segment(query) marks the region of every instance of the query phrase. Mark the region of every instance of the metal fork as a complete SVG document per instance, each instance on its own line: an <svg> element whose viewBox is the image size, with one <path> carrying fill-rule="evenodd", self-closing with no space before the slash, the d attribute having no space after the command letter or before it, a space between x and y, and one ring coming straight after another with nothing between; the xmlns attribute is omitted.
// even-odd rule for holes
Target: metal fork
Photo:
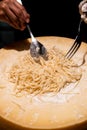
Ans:
<svg viewBox="0 0 87 130"><path fill-rule="evenodd" d="M81 31L82 32L81 30L83 21L82 18L79 23L77 36L76 36L75 40L73 44L69 50L66 54L65 57L69 59L71 59L75 53L76 53L80 46L82 41L81 33L82 35Z"/></svg>

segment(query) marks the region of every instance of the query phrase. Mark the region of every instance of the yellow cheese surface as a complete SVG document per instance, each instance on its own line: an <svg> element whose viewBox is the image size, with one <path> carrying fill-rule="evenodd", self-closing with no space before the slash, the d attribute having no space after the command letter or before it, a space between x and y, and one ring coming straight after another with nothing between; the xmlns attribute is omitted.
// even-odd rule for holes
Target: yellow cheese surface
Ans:
<svg viewBox="0 0 87 130"><path fill-rule="evenodd" d="M81 79L78 84L73 84L65 88L55 96L50 96L50 94L48 94L33 96L27 94L20 96L21 95L15 96L14 92L14 88L13 84L9 82L6 78L5 74L10 67L10 65L14 63L17 57L20 53L24 51L28 51L29 47L29 43L32 39L27 39L27 40L19 42L20 43L15 43L9 47L3 48L0 51L0 130L25 130L38 129L43 130L48 129L52 130L53 129L62 130L66 129L67 130L72 130L76 128L77 129L82 130L86 129L87 123L86 124L87 118L87 56L85 55L85 62L83 66L82 65L82 70L83 70ZM55 46L57 47L62 51L67 52L75 40L71 39L62 37L53 37L49 36L51 37L37 37L37 39L47 47ZM74 54L73 60L79 64L83 61L84 53L86 55L87 47L86 43L82 43L79 49L75 55Z"/></svg>

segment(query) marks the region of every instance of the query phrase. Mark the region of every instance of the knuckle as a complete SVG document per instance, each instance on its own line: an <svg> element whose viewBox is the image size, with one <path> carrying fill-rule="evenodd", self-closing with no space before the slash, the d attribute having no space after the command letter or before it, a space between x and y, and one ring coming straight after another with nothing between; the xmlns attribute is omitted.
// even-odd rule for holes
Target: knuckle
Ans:
<svg viewBox="0 0 87 130"><path fill-rule="evenodd" d="M25 8L23 6L20 10L21 12L27 14L27 12Z"/></svg>
<svg viewBox="0 0 87 130"><path fill-rule="evenodd" d="M18 24L17 18L15 17L14 16L13 21L15 21L16 24Z"/></svg>
<svg viewBox="0 0 87 130"><path fill-rule="evenodd" d="M21 17L22 15L22 13L21 9L18 9L17 12L19 14L17 15Z"/></svg>
<svg viewBox="0 0 87 130"><path fill-rule="evenodd" d="M4 2L3 1L2 8L4 11L7 7L7 4Z"/></svg>
<svg viewBox="0 0 87 130"><path fill-rule="evenodd" d="M5 0L5 3L8 3L9 1L10 0Z"/></svg>
<svg viewBox="0 0 87 130"><path fill-rule="evenodd" d="M21 11L25 10L24 6L21 6Z"/></svg>
<svg viewBox="0 0 87 130"><path fill-rule="evenodd" d="M19 9L18 14L21 18L22 14L21 9L20 11Z"/></svg>

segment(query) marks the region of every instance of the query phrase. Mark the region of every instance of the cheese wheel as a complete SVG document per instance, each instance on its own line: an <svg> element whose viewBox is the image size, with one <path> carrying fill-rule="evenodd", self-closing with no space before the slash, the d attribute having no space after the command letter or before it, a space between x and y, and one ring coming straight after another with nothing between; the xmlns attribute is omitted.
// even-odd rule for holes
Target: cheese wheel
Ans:
<svg viewBox="0 0 87 130"><path fill-rule="evenodd" d="M81 64L84 59L84 64L81 66L83 71L82 72L82 76L78 84L73 84L69 87L65 87L57 96L50 97L49 95L40 96L40 95L36 96L32 96L28 94L25 94L21 96L15 96L14 92L14 88L13 84L8 81L5 74L10 67L11 64L13 64L20 53L23 53L23 51L29 51L29 47L31 40L32 39L29 39L15 43L12 44L7 47L1 49L0 52L0 130L32 130L30 129L41 130L54 130L52 129L61 130L70 130L77 129L82 130L87 129L87 57L86 55L87 47L86 43L82 42L81 46L72 58L76 63ZM52 36L45 36L41 37L37 37L37 38L40 42L46 46L46 48L54 47L54 46L58 48L65 53L69 50L74 41L74 39Z"/></svg>

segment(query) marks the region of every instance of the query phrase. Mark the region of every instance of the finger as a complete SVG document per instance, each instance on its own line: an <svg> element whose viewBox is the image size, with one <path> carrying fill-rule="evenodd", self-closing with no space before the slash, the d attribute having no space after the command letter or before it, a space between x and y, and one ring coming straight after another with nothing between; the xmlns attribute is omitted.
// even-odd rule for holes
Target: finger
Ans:
<svg viewBox="0 0 87 130"><path fill-rule="evenodd" d="M85 3L86 5L87 0L84 0L80 2L79 7L80 15L82 12L82 7Z"/></svg>
<svg viewBox="0 0 87 130"><path fill-rule="evenodd" d="M18 22L19 22L20 26L21 27L25 26L25 24L26 22L24 17L21 11L21 9L19 9L14 5L12 3L12 7L11 5L10 9L12 12L16 17Z"/></svg>
<svg viewBox="0 0 87 130"><path fill-rule="evenodd" d="M5 20L4 21L6 22L14 28L17 29L19 29L18 26L14 25L11 21L8 16L5 15Z"/></svg>
<svg viewBox="0 0 87 130"><path fill-rule="evenodd" d="M12 12L12 10L9 8L9 5L11 7L13 6L14 7L13 5L13 1L15 1L15 0L10 1L10 4L9 4L9 1L6 0L5 2L2 2L1 6L2 5L1 8L2 10L1 11L2 11L2 13L0 12L2 14L2 20L8 22L10 25L18 29L23 30L26 27L24 23L22 23L22 25L20 24L20 21L18 20L18 17L15 14L14 12ZM21 27L22 26L22 27Z"/></svg>
<svg viewBox="0 0 87 130"><path fill-rule="evenodd" d="M17 1L16 2L12 3L12 5L9 7L11 11L16 15L18 19L16 20L19 21L20 26L21 30L24 30L26 27L26 23L29 22L29 14L26 11L23 6L18 3L19 4L19 7L15 3L17 3ZM24 13L23 12L26 12L27 15L25 19ZM25 10L25 11L22 10ZM27 17L27 20L26 20ZM23 11L23 12L22 11Z"/></svg>
<svg viewBox="0 0 87 130"><path fill-rule="evenodd" d="M87 18L86 19L85 17L84 22L87 23Z"/></svg>
<svg viewBox="0 0 87 130"><path fill-rule="evenodd" d="M16 14L15 16L13 12L11 12L11 11L8 7L5 12L5 13L9 20L10 24L14 26L16 28L20 29L21 28L19 22L18 20L17 22L17 19Z"/></svg>
<svg viewBox="0 0 87 130"><path fill-rule="evenodd" d="M86 17L85 13L84 15L83 13L81 16L81 20L82 18L84 20Z"/></svg>
<svg viewBox="0 0 87 130"><path fill-rule="evenodd" d="M27 24L28 22L29 24L30 19L30 15L29 15L24 7L25 6L23 6L19 3L16 1L14 3L17 8L18 10L19 8L19 16L21 13L21 16Z"/></svg>
<svg viewBox="0 0 87 130"><path fill-rule="evenodd" d="M84 1L81 1L79 5L79 11L81 15L82 13L82 7L84 3Z"/></svg>
<svg viewBox="0 0 87 130"><path fill-rule="evenodd" d="M87 12L87 3L85 3L82 7L82 12Z"/></svg>

